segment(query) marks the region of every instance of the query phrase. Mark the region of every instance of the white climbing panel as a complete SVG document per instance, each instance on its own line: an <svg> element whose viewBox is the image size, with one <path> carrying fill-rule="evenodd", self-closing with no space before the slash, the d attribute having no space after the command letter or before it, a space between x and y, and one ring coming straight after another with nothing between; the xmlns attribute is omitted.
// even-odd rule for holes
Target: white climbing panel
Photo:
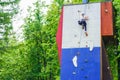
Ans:
<svg viewBox="0 0 120 80"><path fill-rule="evenodd" d="M100 17L101 19L100 14L100 3L93 3L95 4L90 4L78 5L74 5L64 6L63 19L63 26L62 41L62 48L77 48L82 47L80 48L84 47L82 48L89 46L91 51L93 48L94 47L99 47L101 44L101 38L100 40L101 35L100 24L101 24ZM80 12L84 12L87 17L88 15L87 28L88 35L86 38L84 31L80 25L78 25L78 20L79 20L81 15L80 14L79 12L78 14L78 9Z"/></svg>

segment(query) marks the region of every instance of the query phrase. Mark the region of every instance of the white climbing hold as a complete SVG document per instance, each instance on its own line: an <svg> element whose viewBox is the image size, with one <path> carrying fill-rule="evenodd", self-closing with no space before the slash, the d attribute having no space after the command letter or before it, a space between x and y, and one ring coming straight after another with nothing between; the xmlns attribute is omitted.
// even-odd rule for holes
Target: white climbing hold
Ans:
<svg viewBox="0 0 120 80"><path fill-rule="evenodd" d="M89 45L89 50L92 51L94 47L93 43L94 42L90 40Z"/></svg>
<svg viewBox="0 0 120 80"><path fill-rule="evenodd" d="M77 56L74 56L72 60L74 67L77 67Z"/></svg>

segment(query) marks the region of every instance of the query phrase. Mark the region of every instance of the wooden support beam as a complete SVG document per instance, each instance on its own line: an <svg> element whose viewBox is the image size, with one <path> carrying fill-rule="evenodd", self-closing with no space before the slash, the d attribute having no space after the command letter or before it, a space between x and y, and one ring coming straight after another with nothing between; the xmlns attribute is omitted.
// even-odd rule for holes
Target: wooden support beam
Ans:
<svg viewBox="0 0 120 80"><path fill-rule="evenodd" d="M104 42L102 40L102 77L103 79L101 80L113 80L110 68L107 54L106 55L105 45L104 47Z"/></svg>

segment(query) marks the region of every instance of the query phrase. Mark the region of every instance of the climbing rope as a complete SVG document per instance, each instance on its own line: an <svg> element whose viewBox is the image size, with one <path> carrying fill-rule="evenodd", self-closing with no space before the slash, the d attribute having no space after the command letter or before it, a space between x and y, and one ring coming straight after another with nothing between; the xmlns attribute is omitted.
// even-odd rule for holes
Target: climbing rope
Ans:
<svg viewBox="0 0 120 80"><path fill-rule="evenodd" d="M81 29L80 34L80 38L79 47L81 47L81 42L83 33L83 29ZM86 14L86 10L88 6L87 4L83 4L85 5L84 8L83 13ZM82 12L78 10L78 13L81 13ZM80 21L80 16L79 19ZM79 15L80 15L81 14L79 14Z"/></svg>

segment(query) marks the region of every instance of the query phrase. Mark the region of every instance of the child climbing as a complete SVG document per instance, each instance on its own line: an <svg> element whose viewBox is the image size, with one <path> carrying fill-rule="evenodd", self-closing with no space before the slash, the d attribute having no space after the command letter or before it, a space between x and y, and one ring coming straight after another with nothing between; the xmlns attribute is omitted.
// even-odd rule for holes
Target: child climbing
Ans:
<svg viewBox="0 0 120 80"><path fill-rule="evenodd" d="M78 24L82 26L82 29L86 30L85 31L85 35L88 36L87 29L87 25L86 20L88 20L88 17L84 15L86 14L82 13L81 16L81 18L78 22ZM79 10L78 12L80 12Z"/></svg>

